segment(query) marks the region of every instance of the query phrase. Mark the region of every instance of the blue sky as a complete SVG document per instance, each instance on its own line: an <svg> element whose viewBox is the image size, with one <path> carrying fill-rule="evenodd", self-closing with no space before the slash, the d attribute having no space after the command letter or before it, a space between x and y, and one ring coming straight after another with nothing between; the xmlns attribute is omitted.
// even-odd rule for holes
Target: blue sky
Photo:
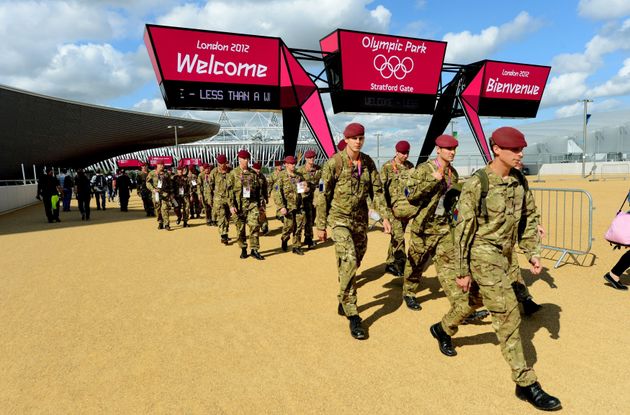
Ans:
<svg viewBox="0 0 630 415"><path fill-rule="evenodd" d="M102 105L162 114L166 110L142 40L144 24L148 23L281 37L289 47L315 49L320 38L337 28L343 28L448 41L446 62L463 64L486 58L553 66L538 118L545 120L581 114L582 108L577 99L593 98L589 113L630 107L630 0L532 0L523 2L452 0L371 1L359 0L192 1L186 2L166 0L18 1L0 1L0 54L0 83L47 95ZM428 122L427 116L334 115L329 111L331 125L340 130L348 121L364 122L369 130L383 132L385 143L403 138L422 141ZM485 128L532 121L484 119ZM220 117L218 112L193 112L195 117L215 121ZM235 118L249 118L248 114L235 114ZM464 122L460 120L458 129L464 129Z"/></svg>

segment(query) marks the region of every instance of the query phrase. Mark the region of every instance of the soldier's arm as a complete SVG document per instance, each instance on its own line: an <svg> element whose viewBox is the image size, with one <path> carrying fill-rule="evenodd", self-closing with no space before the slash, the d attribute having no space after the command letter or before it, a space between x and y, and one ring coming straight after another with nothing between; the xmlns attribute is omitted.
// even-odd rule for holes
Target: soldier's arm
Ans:
<svg viewBox="0 0 630 415"><path fill-rule="evenodd" d="M369 167L372 190L372 209L376 211L384 218L390 220L394 217L391 210L388 206L385 197L384 190L380 175L376 167L370 158L368 162L373 164Z"/></svg>
<svg viewBox="0 0 630 415"><path fill-rule="evenodd" d="M316 214L315 225L318 230L325 230L327 226L327 217L330 203L331 203L333 195L335 183L334 170L335 172L335 161L330 158L324 165L320 182L323 183L317 191L320 192L320 197L316 198ZM320 188L323 184L323 189Z"/></svg>
<svg viewBox="0 0 630 415"><path fill-rule="evenodd" d="M469 260L470 250L473 239L477 230L477 211L481 194L481 185L479 180L476 176L472 176L463 186L457 206L458 211L457 220L454 231L455 261L455 266L457 271L457 275L461 277L471 275Z"/></svg>
<svg viewBox="0 0 630 415"><path fill-rule="evenodd" d="M229 174L228 172L227 185L227 190L228 196L227 194L228 204L230 209L236 209L237 207L237 202L235 192L235 188L234 190L235 185L234 180L235 182L235 175L231 171Z"/></svg>
<svg viewBox="0 0 630 415"><path fill-rule="evenodd" d="M152 192L154 192L155 188L152 181L152 175L150 174L148 174L145 180L146 188Z"/></svg>
<svg viewBox="0 0 630 415"><path fill-rule="evenodd" d="M390 168L389 168L387 163L381 168L380 177L383 189L385 199L387 206L391 207L391 195L389 191L389 188L391 184Z"/></svg>
<svg viewBox="0 0 630 415"><path fill-rule="evenodd" d="M518 245L523 251L529 261L534 257L540 257L541 249L541 242L539 234L538 235L539 214L536 207L535 200L532 191L526 191L521 220L519 223L519 234Z"/></svg>
<svg viewBox="0 0 630 415"><path fill-rule="evenodd" d="M413 170L406 182L405 191L405 195L410 203L417 205L442 182L438 180L431 174L430 168L426 164L422 164Z"/></svg>

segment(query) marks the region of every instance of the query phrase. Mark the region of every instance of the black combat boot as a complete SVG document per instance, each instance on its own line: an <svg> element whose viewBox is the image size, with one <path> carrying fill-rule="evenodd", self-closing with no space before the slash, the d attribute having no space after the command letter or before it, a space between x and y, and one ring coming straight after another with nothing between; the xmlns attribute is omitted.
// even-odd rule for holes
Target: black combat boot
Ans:
<svg viewBox="0 0 630 415"><path fill-rule="evenodd" d="M457 355L457 353L452 345L451 338L443 329L440 322L438 322L430 327L430 331L433 337L438 340L439 348L442 353L447 356L451 357Z"/></svg>
<svg viewBox="0 0 630 415"><path fill-rule="evenodd" d="M345 312L341 303L338 304L338 310L337 308L338 315L343 316L345 316Z"/></svg>
<svg viewBox="0 0 630 415"><path fill-rule="evenodd" d="M258 260L262 260L266 259L257 251L259 250L252 249L250 253L251 256Z"/></svg>
<svg viewBox="0 0 630 415"><path fill-rule="evenodd" d="M188 222L186 221L184 221L183 225L184 229L185 227L189 227Z"/></svg>
<svg viewBox="0 0 630 415"><path fill-rule="evenodd" d="M306 248L311 248L315 246L315 244L312 238L307 238L304 240L304 244L308 247Z"/></svg>
<svg viewBox="0 0 630 415"><path fill-rule="evenodd" d="M475 311L465 318L462 322L463 325L465 325L482 320L488 316L490 314L488 310L478 310L480 311Z"/></svg>
<svg viewBox="0 0 630 415"><path fill-rule="evenodd" d="M561 403L559 399L548 394L543 390L538 381L526 387L516 385L515 393L517 397L528 402L538 409L549 411L557 410L561 408Z"/></svg>
<svg viewBox="0 0 630 415"><path fill-rule="evenodd" d="M397 267L393 264L387 264L385 268L385 272L391 274L395 276L400 277L402 276L402 274Z"/></svg>
<svg viewBox="0 0 630 415"><path fill-rule="evenodd" d="M542 308L542 306L536 303L530 298L528 298L522 302L523 309L523 313L526 317L533 314Z"/></svg>
<svg viewBox="0 0 630 415"><path fill-rule="evenodd" d="M354 315L349 317L348 316L350 331L352 337L358 340L362 340L366 338L365 330L361 324L362 320L359 315Z"/></svg>
<svg viewBox="0 0 630 415"><path fill-rule="evenodd" d="M245 247L243 247L241 253L240 258L243 259L247 258L248 256L247 252L247 248Z"/></svg>
<svg viewBox="0 0 630 415"><path fill-rule="evenodd" d="M221 234L221 243L225 244L223 245L228 245L229 241L228 239L228 235L227 234L223 234L222 236Z"/></svg>
<svg viewBox="0 0 630 415"><path fill-rule="evenodd" d="M181 222L181 218L179 216L176 221L176 223L178 226Z"/></svg>
<svg viewBox="0 0 630 415"><path fill-rule="evenodd" d="M284 252L287 252L288 250L288 240L282 240L281 243L281 247Z"/></svg>
<svg viewBox="0 0 630 415"><path fill-rule="evenodd" d="M407 307L412 310L417 311L421 309L420 305L417 301L415 297L409 296L404 296L403 298L405 302Z"/></svg>
<svg viewBox="0 0 630 415"><path fill-rule="evenodd" d="M304 255L304 253L300 247L294 247L292 250L293 253L299 255Z"/></svg>
<svg viewBox="0 0 630 415"><path fill-rule="evenodd" d="M164 228L165 230L170 231L171 229L169 225L166 225Z"/></svg>
<svg viewBox="0 0 630 415"><path fill-rule="evenodd" d="M159 230L163 229L164 225L163 227L163 223L159 223L158 226L158 230Z"/></svg>

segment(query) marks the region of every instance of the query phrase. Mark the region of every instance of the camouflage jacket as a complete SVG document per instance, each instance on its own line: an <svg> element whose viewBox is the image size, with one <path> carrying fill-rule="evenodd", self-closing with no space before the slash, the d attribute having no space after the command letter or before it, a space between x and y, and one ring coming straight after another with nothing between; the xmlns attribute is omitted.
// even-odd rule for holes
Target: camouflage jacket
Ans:
<svg viewBox="0 0 630 415"><path fill-rule="evenodd" d="M309 188L303 196L304 199L311 199L314 197L315 191L318 187L320 179L322 174L322 170L320 166L313 164L311 171L306 171L306 165L301 166L300 168L296 169L296 172L301 174L304 179L309 183Z"/></svg>
<svg viewBox="0 0 630 415"><path fill-rule="evenodd" d="M354 165L346 151L342 151L328 160L323 166L321 179L322 183L319 189L320 194L316 199L317 206L315 222L317 229L324 230L327 225L333 226L337 225L346 226L351 228L358 223L367 224L368 218L368 206L367 201L368 197L372 198L374 204L373 208L384 217L389 217L388 209L385 204L380 176L373 161L367 154L361 153L359 157L360 164ZM336 157L340 157L340 164L338 167ZM341 170L337 178L337 169Z"/></svg>
<svg viewBox="0 0 630 415"><path fill-rule="evenodd" d="M457 171L451 166L445 169L443 180L438 180L432 175L437 169L436 160L428 160L415 168L411 173L407 181L404 191L408 200L412 205L421 207L418 213L413 219L410 228L413 233L441 234L445 234L449 231L447 219L444 212L436 212L440 204L443 203L443 197L450 186L457 183L459 179Z"/></svg>
<svg viewBox="0 0 630 415"><path fill-rule="evenodd" d="M172 195L172 190L173 190L171 177L169 173L163 170L159 175L154 169L148 173L146 180L146 185L149 191L153 192L158 191L161 200L165 200L169 199Z"/></svg>
<svg viewBox="0 0 630 415"><path fill-rule="evenodd" d="M289 211L293 211L298 209L302 209L304 204L303 201L305 193L298 193L298 183L305 182L304 177L296 171L294 175L291 177L286 169L279 174L274 187L274 202L278 210L285 208Z"/></svg>
<svg viewBox="0 0 630 415"><path fill-rule="evenodd" d="M261 200L266 202L268 204L269 196L267 179L265 176L262 172L258 172L260 173L257 173L258 177L261 195Z"/></svg>
<svg viewBox="0 0 630 415"><path fill-rule="evenodd" d="M208 184L209 189L206 191L206 185L204 181L204 193L209 195L208 201L212 201L215 203L229 203L230 194L229 191L229 179L231 171L231 167L228 166L226 172L222 172L219 167L213 168L209 175Z"/></svg>
<svg viewBox="0 0 630 415"><path fill-rule="evenodd" d="M190 171L187 176L190 184L190 192L193 193L197 193L199 184L198 177L199 176L191 171Z"/></svg>
<svg viewBox="0 0 630 415"><path fill-rule="evenodd" d="M199 194L203 195L203 199L208 203L211 203L212 199L212 187L210 183L211 171L206 174L203 170L197 177L199 189Z"/></svg>
<svg viewBox="0 0 630 415"><path fill-rule="evenodd" d="M514 246L518 240L519 247L524 250L528 260L540 254L540 241L536 233L537 217L533 197L528 201L526 197L524 188L513 171L504 179L495 174L488 165L485 169L488 178L489 186L486 200L487 218L482 214L480 206L481 190L481 181L475 174L464 184L458 203L458 217L454 232L455 254L455 265L459 276L471 275L470 269L471 249L487 253L487 255L510 255ZM519 241L519 224L523 220L523 230Z"/></svg>
<svg viewBox="0 0 630 415"><path fill-rule="evenodd" d="M138 194L143 197L150 195L150 192L147 186L146 180L149 173L139 172L136 178Z"/></svg>
<svg viewBox="0 0 630 415"><path fill-rule="evenodd" d="M260 182L257 173L252 169L242 170L240 166L233 169L228 176L228 203L230 208L236 208L240 213L253 207L251 205L259 206L261 195ZM249 193L248 198L246 193Z"/></svg>
<svg viewBox="0 0 630 415"><path fill-rule="evenodd" d="M189 197L191 192L191 185L189 177L186 175L176 175L172 178L173 188L173 194L176 198L180 198Z"/></svg>
<svg viewBox="0 0 630 415"><path fill-rule="evenodd" d="M390 160L382 166L380 175L383 186L385 200L389 208L393 207L397 201L405 198L404 192L401 190L406 183L409 171L413 169L413 164L406 160L402 165L397 163L393 160ZM404 184L400 182L404 180Z"/></svg>
<svg viewBox="0 0 630 415"><path fill-rule="evenodd" d="M285 170L279 170L281 171L274 170L269 176L267 180L268 186L268 195L272 195L271 194L275 186L275 181L276 183L277 177Z"/></svg>

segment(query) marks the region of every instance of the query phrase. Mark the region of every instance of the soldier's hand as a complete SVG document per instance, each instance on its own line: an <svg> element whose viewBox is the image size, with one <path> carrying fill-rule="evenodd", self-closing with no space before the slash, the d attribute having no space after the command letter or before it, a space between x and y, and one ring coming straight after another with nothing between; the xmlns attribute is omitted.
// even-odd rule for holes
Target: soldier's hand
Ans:
<svg viewBox="0 0 630 415"><path fill-rule="evenodd" d="M384 218L383 219L383 232L387 234L391 234L392 228L391 224L388 219Z"/></svg>
<svg viewBox="0 0 630 415"><path fill-rule="evenodd" d="M530 270L534 275L538 275L540 274L542 270L542 266L538 257L534 257L530 260L531 268L530 266Z"/></svg>
<svg viewBox="0 0 630 415"><path fill-rule="evenodd" d="M318 228L317 233L318 239L323 242L325 242L327 239L327 233L325 229L323 230L319 230Z"/></svg>
<svg viewBox="0 0 630 415"><path fill-rule="evenodd" d="M286 208L282 208L281 207L280 212L283 216L286 216L288 212Z"/></svg>
<svg viewBox="0 0 630 415"><path fill-rule="evenodd" d="M541 239L545 238L546 234L544 227L542 225L538 224L536 229L539 237Z"/></svg>
<svg viewBox="0 0 630 415"><path fill-rule="evenodd" d="M436 180L440 181L442 180L444 176L443 173L443 169L444 168L440 167L436 170L438 171L433 172L432 175Z"/></svg>
<svg viewBox="0 0 630 415"><path fill-rule="evenodd" d="M230 210L231 213L235 215L237 213L237 209L235 207L231 207Z"/></svg>
<svg viewBox="0 0 630 415"><path fill-rule="evenodd" d="M456 282L458 286L462 291L463 292L468 292L470 289L471 283L472 281L470 275L462 277L460 277L456 278Z"/></svg>

